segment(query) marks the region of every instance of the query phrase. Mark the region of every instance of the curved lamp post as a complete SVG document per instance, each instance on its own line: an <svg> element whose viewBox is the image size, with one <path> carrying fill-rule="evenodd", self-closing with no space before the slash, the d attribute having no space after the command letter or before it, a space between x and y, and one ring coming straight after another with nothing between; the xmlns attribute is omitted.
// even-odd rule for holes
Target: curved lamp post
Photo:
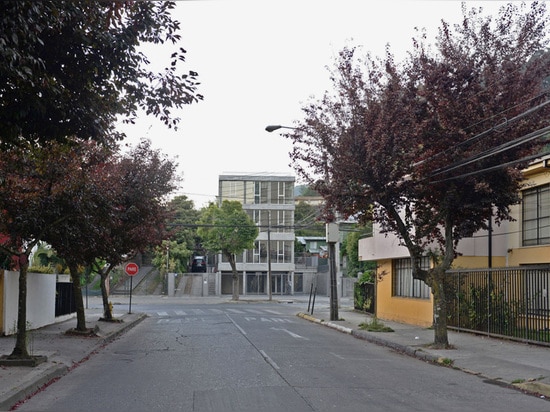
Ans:
<svg viewBox="0 0 550 412"><path fill-rule="evenodd" d="M271 221L271 214L269 210L268 225L268 232L267 230L268 238L268 281L269 299L271 302L272 298L271 281L272 277L271 260L271 241L270 237ZM269 125L264 129L268 132L272 132L278 130L282 128L291 129L295 130L297 128L279 125ZM282 283L281 286L282 288Z"/></svg>
<svg viewBox="0 0 550 412"><path fill-rule="evenodd" d="M336 224L326 222L326 238L329 249L330 292L330 320L332 321L339 320L338 309L338 299L337 295L338 291L337 286L335 254L335 245L338 240L338 227ZM279 125L269 125L264 129L268 132L272 132L283 128L285 129L298 130L298 128Z"/></svg>
<svg viewBox="0 0 550 412"><path fill-rule="evenodd" d="M296 130L297 128L287 126L277 125L269 125L264 129L268 132L272 132L274 131L282 128Z"/></svg>

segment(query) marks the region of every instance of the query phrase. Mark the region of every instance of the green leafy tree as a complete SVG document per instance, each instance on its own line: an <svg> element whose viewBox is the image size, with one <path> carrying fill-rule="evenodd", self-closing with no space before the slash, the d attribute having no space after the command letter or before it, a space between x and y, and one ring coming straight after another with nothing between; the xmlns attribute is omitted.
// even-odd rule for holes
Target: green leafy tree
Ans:
<svg viewBox="0 0 550 412"><path fill-rule="evenodd" d="M194 202L184 195L174 197L167 206L171 216L167 224L170 231L170 242L169 247L170 259L174 261L174 271L181 273L187 272L189 259L194 250L200 247L201 242L197 234L197 229L196 224L200 216L200 211L194 208ZM162 262L166 260L161 256L166 254L166 247L157 249L156 254L162 255L155 258L155 261Z"/></svg>
<svg viewBox="0 0 550 412"><path fill-rule="evenodd" d="M239 281L236 263L236 255L254 247L254 242L258 235L258 228L242 207L241 202L224 200L220 207L212 203L205 209L199 222L198 234L202 239L206 249L212 251L220 251L228 261L232 269L232 300L239 300Z"/></svg>
<svg viewBox="0 0 550 412"><path fill-rule="evenodd" d="M480 9L463 10L463 20L455 26L443 21L434 47L430 46L423 35L413 41L413 48L405 60L399 65L389 50L384 58L358 57L356 49L346 48L341 52L332 75L335 91L304 107L304 119L290 135L294 142L292 156L296 171L325 198L329 220L335 210L346 216L357 216L363 221L375 220L384 231L396 234L408 249L412 260L414 278L423 280L432 290L434 301L434 345L448 348L446 274L457 254L456 247L460 240L488 227L489 218L499 222L510 219L510 206L518 202L522 181L521 170L540 154L548 130L550 57L548 50L548 14L544 2L534 2L529 5L513 3L503 6L497 16L484 16ZM433 257L433 265L428 271L420 268L421 256Z"/></svg>
<svg viewBox="0 0 550 412"><path fill-rule="evenodd" d="M183 273L188 271L188 262L192 252L185 245L174 240L164 240L161 245L156 247L152 263L159 271L163 278L169 272Z"/></svg>
<svg viewBox="0 0 550 412"><path fill-rule="evenodd" d="M347 271L346 275L352 277L356 277L359 272L365 273L367 271L371 271L376 269L376 265L375 262L367 262L359 260L358 245L359 240L366 230L355 229L346 235L342 244L342 255L347 256Z"/></svg>
<svg viewBox="0 0 550 412"><path fill-rule="evenodd" d="M295 215L295 232L296 236L325 236L326 232L325 223L319 220L321 215L321 208L302 201L296 203L294 217Z"/></svg>
<svg viewBox="0 0 550 412"><path fill-rule="evenodd" d="M107 2L96 0L68 1L59 0L45 1L7 1L0 3L0 142L2 146L17 145L23 141L63 140L74 136L110 144L124 136L114 128L116 121L133 122L141 110L158 118L169 127L176 127L180 119L172 112L203 97L197 93L197 73L190 71L184 72L181 67L185 60L186 51L178 45L180 25L170 14L176 3L167 1ZM150 61L140 49L139 45L170 43L174 48L169 65L159 73L150 69Z"/></svg>

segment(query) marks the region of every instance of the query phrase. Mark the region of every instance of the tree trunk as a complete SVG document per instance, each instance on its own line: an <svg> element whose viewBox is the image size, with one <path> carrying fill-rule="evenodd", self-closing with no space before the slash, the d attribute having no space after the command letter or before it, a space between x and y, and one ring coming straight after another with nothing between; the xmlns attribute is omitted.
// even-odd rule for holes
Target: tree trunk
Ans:
<svg viewBox="0 0 550 412"><path fill-rule="evenodd" d="M78 270L78 266L74 264L68 264L72 279L73 283L73 290L75 302L77 318L77 325L75 330L83 332L87 330L86 326L84 305L81 286L81 276Z"/></svg>
<svg viewBox="0 0 550 412"><path fill-rule="evenodd" d="M239 300L239 280L238 273L236 267L236 262L233 254L227 254L228 260L232 269L232 300L237 301Z"/></svg>
<svg viewBox="0 0 550 412"><path fill-rule="evenodd" d="M445 288L446 279L444 270L438 270L436 267L432 275L432 284L431 286L434 300L433 305L433 311L434 343L434 347L441 348L448 348L450 347L448 339L447 326L447 310L446 287Z"/></svg>
<svg viewBox="0 0 550 412"><path fill-rule="evenodd" d="M99 272L101 280L100 284L101 288L103 307L103 319L107 321L113 320L112 312L111 311L111 307L108 301L108 296L106 284L107 279L112 267L111 265L107 270L100 270Z"/></svg>
<svg viewBox="0 0 550 412"><path fill-rule="evenodd" d="M28 256L24 253L19 254L19 282L18 305L18 309L17 330L15 347L9 357L12 359L27 359L31 358L27 348L27 332L26 328L27 324L27 313L26 309L27 305L27 283L28 261Z"/></svg>

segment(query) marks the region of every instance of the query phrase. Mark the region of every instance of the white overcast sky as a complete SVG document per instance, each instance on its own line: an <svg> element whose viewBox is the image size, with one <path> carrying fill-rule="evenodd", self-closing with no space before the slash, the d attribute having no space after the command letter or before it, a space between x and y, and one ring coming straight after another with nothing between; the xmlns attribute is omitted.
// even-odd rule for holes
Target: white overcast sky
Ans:
<svg viewBox="0 0 550 412"><path fill-rule="evenodd" d="M410 48L415 27L427 29L429 35L435 35L441 19L458 24L461 19L461 1L377 0L179 0L173 15L181 24L181 47L187 50L187 60L182 69L198 71L201 84L199 92L204 95L204 100L186 107L178 113L182 119L178 131L169 130L157 119L143 115L134 126L121 127L127 134L129 143L135 143L142 137L150 138L154 147L176 159L183 179L179 192L194 201L196 208L204 207L217 196L219 175L234 173L268 174L272 173L295 174L289 165L290 143L277 132L269 133L264 130L268 124L290 125L303 117L301 109L311 96L320 97L329 86L327 66L332 67L336 54L345 46L359 45L374 56L382 56L387 43L398 59ZM145 51L155 64L165 64L172 48L167 51L159 46ZM468 8L481 6L488 13L494 14L505 1L466 1Z"/></svg>

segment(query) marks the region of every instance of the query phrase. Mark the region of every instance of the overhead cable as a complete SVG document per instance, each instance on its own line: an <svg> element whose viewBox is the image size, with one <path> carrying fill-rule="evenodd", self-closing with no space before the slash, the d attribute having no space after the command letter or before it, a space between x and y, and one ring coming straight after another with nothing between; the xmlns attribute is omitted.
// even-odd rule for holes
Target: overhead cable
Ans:
<svg viewBox="0 0 550 412"><path fill-rule="evenodd" d="M429 176L433 177L459 168L486 158L503 152L523 144L541 137L550 132L550 125L543 128L505 143L493 148L487 150L467 159L444 168L438 169ZM540 157L540 154L536 155Z"/></svg>

